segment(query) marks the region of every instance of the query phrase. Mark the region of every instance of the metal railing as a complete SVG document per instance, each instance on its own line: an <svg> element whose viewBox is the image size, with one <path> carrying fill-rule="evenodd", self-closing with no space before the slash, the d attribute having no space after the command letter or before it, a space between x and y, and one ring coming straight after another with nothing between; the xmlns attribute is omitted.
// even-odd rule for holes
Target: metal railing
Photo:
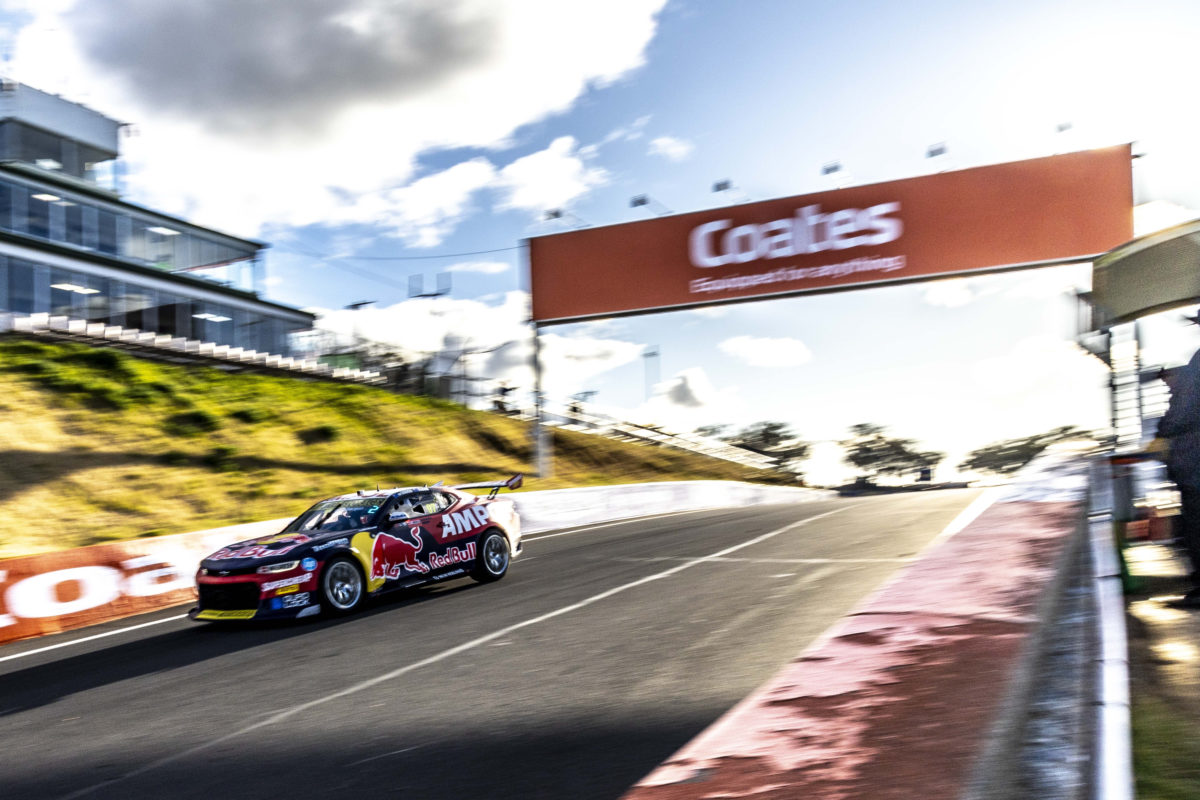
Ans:
<svg viewBox="0 0 1200 800"><path fill-rule="evenodd" d="M375 385L384 383L384 377L379 372L332 367L312 359L297 358L136 329L47 314L20 315L0 312L0 333L17 333L79 339L92 343L118 346L160 354L175 354L238 364L249 367L259 367L334 380Z"/></svg>

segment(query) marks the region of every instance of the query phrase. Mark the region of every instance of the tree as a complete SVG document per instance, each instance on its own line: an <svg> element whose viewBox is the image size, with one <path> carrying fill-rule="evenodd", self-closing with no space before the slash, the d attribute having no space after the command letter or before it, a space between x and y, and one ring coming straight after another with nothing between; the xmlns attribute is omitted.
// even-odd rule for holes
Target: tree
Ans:
<svg viewBox="0 0 1200 800"><path fill-rule="evenodd" d="M851 438L838 443L847 450L842 460L864 473L869 480L884 475L899 475L933 468L945 458L945 453L918 450L914 440L887 436L885 427L869 423L861 423L850 426Z"/></svg>
<svg viewBox="0 0 1200 800"><path fill-rule="evenodd" d="M730 426L727 424L711 424L698 427L693 431L697 435L710 438L723 438Z"/></svg>
<svg viewBox="0 0 1200 800"><path fill-rule="evenodd" d="M734 434L723 437L725 441L748 450L774 458L777 468L786 469L809 456L810 444L800 439L787 423L775 421L760 421L747 426Z"/></svg>
<svg viewBox="0 0 1200 800"><path fill-rule="evenodd" d="M992 473L1002 475L1009 475L1015 473L1043 452L1046 448L1055 443L1074 439L1095 440L1095 434L1072 426L1061 426L1045 433L995 442L971 451L965 460L957 466L960 470Z"/></svg>

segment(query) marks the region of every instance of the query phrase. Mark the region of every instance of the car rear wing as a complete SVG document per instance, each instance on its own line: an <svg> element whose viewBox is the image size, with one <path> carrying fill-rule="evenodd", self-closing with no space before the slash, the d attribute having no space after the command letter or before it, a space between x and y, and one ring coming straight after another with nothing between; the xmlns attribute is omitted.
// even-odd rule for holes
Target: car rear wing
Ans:
<svg viewBox="0 0 1200 800"><path fill-rule="evenodd" d="M519 488L523 485L523 474L517 474L505 481L471 483L452 486L448 488L459 490L476 489L482 489L484 488L493 490L488 495L488 499L494 499L501 488L506 488L510 490L515 490Z"/></svg>

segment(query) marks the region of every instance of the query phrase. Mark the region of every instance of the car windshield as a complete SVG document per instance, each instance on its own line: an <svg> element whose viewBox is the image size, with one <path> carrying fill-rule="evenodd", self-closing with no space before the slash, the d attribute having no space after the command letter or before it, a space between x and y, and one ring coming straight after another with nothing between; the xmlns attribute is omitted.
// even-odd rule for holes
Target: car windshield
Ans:
<svg viewBox="0 0 1200 800"><path fill-rule="evenodd" d="M323 501L313 506L297 518L285 528L285 532L330 532L356 530L372 525L381 505L379 498L352 498L340 500L336 499Z"/></svg>

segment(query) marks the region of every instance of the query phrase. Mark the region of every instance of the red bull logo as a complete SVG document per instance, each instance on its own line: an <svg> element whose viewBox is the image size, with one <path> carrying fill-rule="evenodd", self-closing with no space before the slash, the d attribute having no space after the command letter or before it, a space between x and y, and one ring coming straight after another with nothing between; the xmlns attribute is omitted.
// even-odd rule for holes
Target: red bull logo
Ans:
<svg viewBox="0 0 1200 800"><path fill-rule="evenodd" d="M269 556L282 555L309 541L310 537L304 534L281 534L264 537L226 547L208 557L213 560L248 558L263 558Z"/></svg>
<svg viewBox="0 0 1200 800"><path fill-rule="evenodd" d="M476 542L470 542L462 549L455 547L450 547L443 556L436 553L429 553L429 563L432 568L437 569L469 561L473 561L476 557Z"/></svg>
<svg viewBox="0 0 1200 800"><path fill-rule="evenodd" d="M417 554L422 551L424 543L419 534L419 529L414 527L397 531L397 535L381 532L376 535L372 548L372 560L371 579L397 579L406 574L417 573L423 574L430 572L430 566L417 559Z"/></svg>

